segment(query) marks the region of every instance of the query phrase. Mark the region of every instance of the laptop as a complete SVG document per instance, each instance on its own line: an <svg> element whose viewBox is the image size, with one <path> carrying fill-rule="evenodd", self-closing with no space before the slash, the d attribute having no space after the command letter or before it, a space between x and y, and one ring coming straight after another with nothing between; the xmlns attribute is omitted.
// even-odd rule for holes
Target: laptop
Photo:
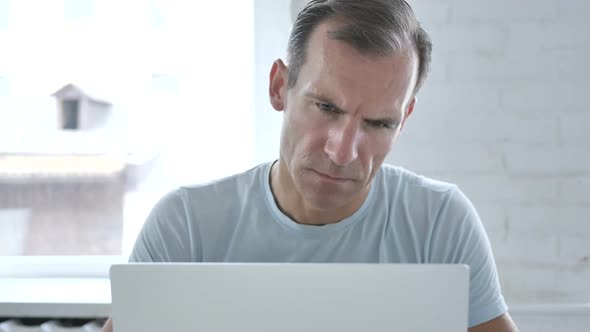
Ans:
<svg viewBox="0 0 590 332"><path fill-rule="evenodd" d="M231 331L250 332L272 331L277 332L368 332L401 331L405 332L466 331L468 318L469 267L462 265L384 264L246 263L142 263L113 265L110 270L112 304L111 309L114 332L147 332L180 331L221 332Z"/></svg>

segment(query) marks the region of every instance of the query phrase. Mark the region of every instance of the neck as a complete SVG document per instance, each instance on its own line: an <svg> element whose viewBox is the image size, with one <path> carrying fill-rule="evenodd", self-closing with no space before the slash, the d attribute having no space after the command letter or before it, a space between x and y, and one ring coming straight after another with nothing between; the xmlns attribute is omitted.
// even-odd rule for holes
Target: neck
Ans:
<svg viewBox="0 0 590 332"><path fill-rule="evenodd" d="M270 174L270 186L275 202L280 210L291 219L299 224L314 225L334 224L352 215L360 208L368 194L369 190L359 197L337 209L326 210L315 207L308 203L294 185L291 175L281 158L272 167Z"/></svg>

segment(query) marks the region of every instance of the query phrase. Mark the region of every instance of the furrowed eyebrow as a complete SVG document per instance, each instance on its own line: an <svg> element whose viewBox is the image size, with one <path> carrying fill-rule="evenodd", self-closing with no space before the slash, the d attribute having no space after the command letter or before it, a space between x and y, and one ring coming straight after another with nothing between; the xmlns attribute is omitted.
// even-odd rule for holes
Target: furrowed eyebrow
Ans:
<svg viewBox="0 0 590 332"><path fill-rule="evenodd" d="M373 123L378 123L376 122L382 123L388 126L393 128L398 126L400 121L396 119L385 117L387 118L382 118L370 119L368 118L364 119L365 121Z"/></svg>
<svg viewBox="0 0 590 332"><path fill-rule="evenodd" d="M374 123L379 122L393 128L398 126L401 120L389 117L385 117L383 118L368 118L362 119L366 122ZM332 101L329 98L309 92L305 92L305 96L309 98L317 100L323 103L329 104L333 106L335 110L340 111L338 112L346 113L346 111L339 107Z"/></svg>
<svg viewBox="0 0 590 332"><path fill-rule="evenodd" d="M305 95L306 97L317 100L323 103L329 104L333 106L335 110L345 113L345 111L341 108L336 105L336 103L335 103L328 98L318 95L315 94L310 92L306 92Z"/></svg>

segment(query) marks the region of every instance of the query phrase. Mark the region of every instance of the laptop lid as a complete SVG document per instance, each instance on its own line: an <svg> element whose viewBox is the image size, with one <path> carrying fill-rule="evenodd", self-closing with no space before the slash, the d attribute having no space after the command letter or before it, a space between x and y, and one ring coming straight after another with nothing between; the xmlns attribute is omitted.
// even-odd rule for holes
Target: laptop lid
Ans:
<svg viewBox="0 0 590 332"><path fill-rule="evenodd" d="M467 331L469 270L465 265L377 264L222 263L114 264L110 271L112 303L111 307L114 332L198 331L205 332L230 331L258 332L263 331L298 332L306 331L345 332L416 331Z"/></svg>

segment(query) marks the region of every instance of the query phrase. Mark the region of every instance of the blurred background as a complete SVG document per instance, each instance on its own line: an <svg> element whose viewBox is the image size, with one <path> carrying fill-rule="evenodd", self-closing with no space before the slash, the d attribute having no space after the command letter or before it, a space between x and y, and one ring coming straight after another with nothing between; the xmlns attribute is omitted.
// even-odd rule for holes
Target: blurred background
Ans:
<svg viewBox="0 0 590 332"><path fill-rule="evenodd" d="M194 2L175 0L0 0L0 254L9 258L89 256L127 257L149 210L160 196L180 185L203 182L242 171L278 156L281 116L270 107L267 94L268 74L273 60L284 57L293 16L307 3L303 0L246 0ZM419 95L416 110L386 162L406 167L417 173L458 184L477 207L492 244L505 296L510 304L532 304L519 312L554 316L569 322L574 312L590 314L590 101L587 95L590 90L590 2L583 0L552 1L548 0L409 0L434 44L432 71ZM534 318L541 325L559 324ZM533 307L539 303L557 306Z"/></svg>
<svg viewBox="0 0 590 332"><path fill-rule="evenodd" d="M254 105L254 6L252 1L234 1L228 11L226 3L216 2L204 4L180 1L134 0L124 1L104 0L0 0L0 173L0 255L127 255L150 208L164 193L182 184L202 182L240 171L253 164L255 122Z"/></svg>

